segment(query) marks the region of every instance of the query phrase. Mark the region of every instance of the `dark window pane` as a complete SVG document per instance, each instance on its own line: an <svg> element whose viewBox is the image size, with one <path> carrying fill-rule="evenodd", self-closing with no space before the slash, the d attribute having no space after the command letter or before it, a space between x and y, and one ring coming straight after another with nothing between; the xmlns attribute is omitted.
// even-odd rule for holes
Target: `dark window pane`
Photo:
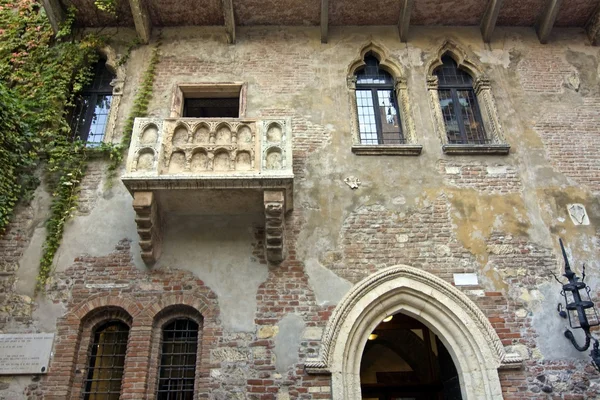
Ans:
<svg viewBox="0 0 600 400"><path fill-rule="evenodd" d="M75 106L72 113L71 126L74 138L78 138L83 141L88 142L87 146L96 146L102 142L106 128L112 97L112 88L110 84L115 77L107 67L105 61L101 59L94 67L94 76L92 81L84 88L82 92L75 100Z"/></svg>
<svg viewBox="0 0 600 400"><path fill-rule="evenodd" d="M117 321L112 321L102 326L96 330L94 336L91 346L91 354L88 366L88 373L85 381L84 394L84 400L118 400L120 396L121 386L124 367L129 328L125 323Z"/></svg>
<svg viewBox="0 0 600 400"><path fill-rule="evenodd" d="M223 117L235 118L239 118L239 98L191 98L189 99L185 99L183 117L199 118L225 118Z"/></svg>
<svg viewBox="0 0 600 400"><path fill-rule="evenodd" d="M82 135L80 134L85 128L88 124L88 121L86 121L87 113L89 107L92 100L92 95L81 95L76 98L75 103L75 107L71 121L71 127L72 131L76 134L76 137L81 138Z"/></svg>
<svg viewBox="0 0 600 400"><path fill-rule="evenodd" d="M157 400L192 400L194 393L195 372L198 336L198 324L191 320L187 319L177 319L164 327L162 336L157 395Z"/></svg>
<svg viewBox="0 0 600 400"><path fill-rule="evenodd" d="M112 99L112 95L97 95L95 99L95 107L91 119L89 131L87 137L88 146L97 146L102 142L108 119Z"/></svg>
<svg viewBox="0 0 600 400"><path fill-rule="evenodd" d="M365 57L364 61L366 65L356 74L357 80L357 85L368 84L366 85L378 84L382 84L393 85L394 81L393 77L385 71L379 68L379 62L376 57L369 53Z"/></svg>
<svg viewBox="0 0 600 400"><path fill-rule="evenodd" d="M454 104L452 98L452 94L451 90L439 90L438 92L442 114L444 121L449 144L450 143L453 144L461 143L462 140L457 118L455 111Z"/></svg>
<svg viewBox="0 0 600 400"><path fill-rule="evenodd" d="M466 143L477 144L482 144L487 142L481 121L481 119L478 114L475 103L476 99L473 90L457 90L457 94L462 112L462 118L465 129Z"/></svg>
<svg viewBox="0 0 600 400"><path fill-rule="evenodd" d="M473 87L471 75L459 69L455 61L449 55L442 57L442 65L436 69L435 73L438 78L438 92L449 144L481 144L489 142L486 136Z"/></svg>
<svg viewBox="0 0 600 400"><path fill-rule="evenodd" d="M400 122L394 97L393 90L377 90L378 104L378 109L381 122L381 144L400 144L404 142L401 132Z"/></svg>
<svg viewBox="0 0 600 400"><path fill-rule="evenodd" d="M444 56L442 59L442 65L435 70L435 74L438 78L438 83L440 87L449 86L472 86L472 79L470 75L464 71L459 69L456 63L452 58L448 56Z"/></svg>

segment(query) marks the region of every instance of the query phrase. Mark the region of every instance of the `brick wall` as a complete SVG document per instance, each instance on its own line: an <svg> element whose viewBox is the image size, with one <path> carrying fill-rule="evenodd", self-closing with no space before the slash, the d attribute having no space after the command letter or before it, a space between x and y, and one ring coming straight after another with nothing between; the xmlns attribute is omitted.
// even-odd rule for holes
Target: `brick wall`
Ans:
<svg viewBox="0 0 600 400"><path fill-rule="evenodd" d="M572 179L579 185L586 186L596 194L600 193L600 122L600 98L586 98L581 105L574 107L563 107L544 113L534 128L541 136L546 152L554 167L557 171Z"/></svg>
<svg viewBox="0 0 600 400"><path fill-rule="evenodd" d="M459 188L471 188L486 194L503 194L519 192L522 188L522 184L521 180L513 166L502 164L496 164L488 165L484 163L474 162L461 162L442 160L438 164L438 169L440 173L444 175L444 181L446 185Z"/></svg>
<svg viewBox="0 0 600 400"><path fill-rule="evenodd" d="M34 227L34 211L31 205L22 204L15 208L14 214L3 235L0 235L0 331L4 328L5 324L11 321L26 322L30 321L31 315L31 302L21 296L15 291L16 273L19 266L19 262L25 250L29 244Z"/></svg>
<svg viewBox="0 0 600 400"><path fill-rule="evenodd" d="M564 49L559 47L543 46L539 46L530 46L523 54L523 59L518 63L517 71L520 83L524 91L531 93L559 93L563 92L564 88L565 77L576 70L564 59Z"/></svg>
<svg viewBox="0 0 600 400"><path fill-rule="evenodd" d="M352 282L356 282L382 268L400 264L404 264L423 269L451 282L453 273L474 272L476 267L473 255L458 242L453 231L449 204L444 194L434 200L430 206L401 213L399 211L387 209L381 205L363 206L357 209L345 219L340 234L340 261L327 266L339 275Z"/></svg>

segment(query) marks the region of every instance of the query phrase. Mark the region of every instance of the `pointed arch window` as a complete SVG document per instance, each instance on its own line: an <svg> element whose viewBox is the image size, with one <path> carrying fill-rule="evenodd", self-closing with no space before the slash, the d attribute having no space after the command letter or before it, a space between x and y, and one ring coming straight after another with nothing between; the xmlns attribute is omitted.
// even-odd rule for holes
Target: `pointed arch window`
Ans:
<svg viewBox="0 0 600 400"><path fill-rule="evenodd" d="M94 331L88 363L88 370L84 388L84 400L118 400L120 397L121 387L125 362L126 350L129 333L129 326L121 321L110 321L100 326Z"/></svg>
<svg viewBox="0 0 600 400"><path fill-rule="evenodd" d="M164 326L162 333L157 395L157 400L192 400L194 396L194 389L196 370L196 363L198 346L199 326L196 322L189 318L178 318Z"/></svg>
<svg viewBox="0 0 600 400"><path fill-rule="evenodd" d="M428 63L427 85L435 130L441 140L443 153L448 154L485 154L508 155L510 151L510 146L505 139L500 116L492 92L492 84L475 56L454 43L447 41L440 48L436 54Z"/></svg>
<svg viewBox="0 0 600 400"><path fill-rule="evenodd" d="M364 57L365 66L356 73L356 99L360 140L360 145L398 145L406 142L403 134L394 82L394 78L388 73L380 68L379 61L370 51Z"/></svg>
<svg viewBox="0 0 600 400"><path fill-rule="evenodd" d="M472 77L464 71L459 69L457 63L447 55L441 58L442 65L436 69L434 73L438 79L438 93L448 141L449 144L487 144L489 140L486 135L477 99L473 86Z"/></svg>
<svg viewBox="0 0 600 400"><path fill-rule="evenodd" d="M74 138L79 139L87 143L88 147L97 146L103 141L108 123L112 100L113 100L113 88L110 83L115 79L115 75L107 68L105 60L101 60L94 65L93 79L76 98L71 120L71 127Z"/></svg>

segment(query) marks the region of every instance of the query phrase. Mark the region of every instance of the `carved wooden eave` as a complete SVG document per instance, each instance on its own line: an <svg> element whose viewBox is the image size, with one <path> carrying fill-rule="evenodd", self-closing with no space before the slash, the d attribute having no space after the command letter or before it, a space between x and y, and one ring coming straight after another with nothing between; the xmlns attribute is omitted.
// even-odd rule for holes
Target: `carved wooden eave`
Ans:
<svg viewBox="0 0 600 400"><path fill-rule="evenodd" d="M163 215L161 202L173 196L191 197L185 193L205 193L213 191L225 191L244 195L262 193L260 206L264 210L265 222L265 251L268 262L279 263L285 258L285 214L293 208L293 189L291 119L285 118L260 120L243 118L230 119L168 118L138 118L135 122L127 163L127 172L121 179L134 198L134 205L143 261L151 265L158 259L163 235L161 231Z"/></svg>
<svg viewBox="0 0 600 400"><path fill-rule="evenodd" d="M320 41L326 44L331 36L331 27L346 26L396 26L401 43L407 41L410 24L435 27L440 25L463 26L472 26L474 17L479 19L483 42L490 42L497 22L504 26L529 26L536 31L542 43L547 43L555 25L561 28L586 28L593 43L599 43L593 10L597 4L597 0L578 0L576 7L563 0L521 0L515 3L502 0L453 0L445 9L441 20L439 5L433 1L398 0L393 6L364 8L364 0L323 0L315 1L291 0L276 0L266 3L241 4L232 0L206 0L200 8L184 0L115 0L118 15L111 15L94 7L93 2L77 1L76 26L93 28L106 27L128 27L135 28L141 41L147 43L154 28L181 26L223 26L227 43L236 43L236 26L309 26L320 31ZM72 3L66 0L41 0L55 32L64 20L66 8ZM534 10L539 10L538 16Z"/></svg>
<svg viewBox="0 0 600 400"><path fill-rule="evenodd" d="M495 28L500 10L503 4L503 0L489 0L484 14L481 21L480 28L482 36L484 42L489 43L491 40L493 32Z"/></svg>

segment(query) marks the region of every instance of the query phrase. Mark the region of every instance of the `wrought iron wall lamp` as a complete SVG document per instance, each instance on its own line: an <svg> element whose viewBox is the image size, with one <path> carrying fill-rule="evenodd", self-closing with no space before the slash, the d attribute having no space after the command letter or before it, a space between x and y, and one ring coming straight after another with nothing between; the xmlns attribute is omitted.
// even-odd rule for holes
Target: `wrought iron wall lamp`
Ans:
<svg viewBox="0 0 600 400"><path fill-rule="evenodd" d="M585 283L585 263L583 266L582 278L577 277L575 273L571 269L563 243L560 238L559 241L565 262L565 273L562 275L568 279L568 283L564 284L555 276L555 278L562 286L561 294L564 298L565 304L559 303L557 310L562 318L568 318L571 329L583 329L586 337L584 345L582 346L578 344L571 330L566 329L564 334L578 351L586 351L590 346L592 340L593 342L593 349L589 352L594 366L600 373L600 356L599 341L591 335L590 330L592 326L600 325L600 321L595 307L590 297L590 288Z"/></svg>

